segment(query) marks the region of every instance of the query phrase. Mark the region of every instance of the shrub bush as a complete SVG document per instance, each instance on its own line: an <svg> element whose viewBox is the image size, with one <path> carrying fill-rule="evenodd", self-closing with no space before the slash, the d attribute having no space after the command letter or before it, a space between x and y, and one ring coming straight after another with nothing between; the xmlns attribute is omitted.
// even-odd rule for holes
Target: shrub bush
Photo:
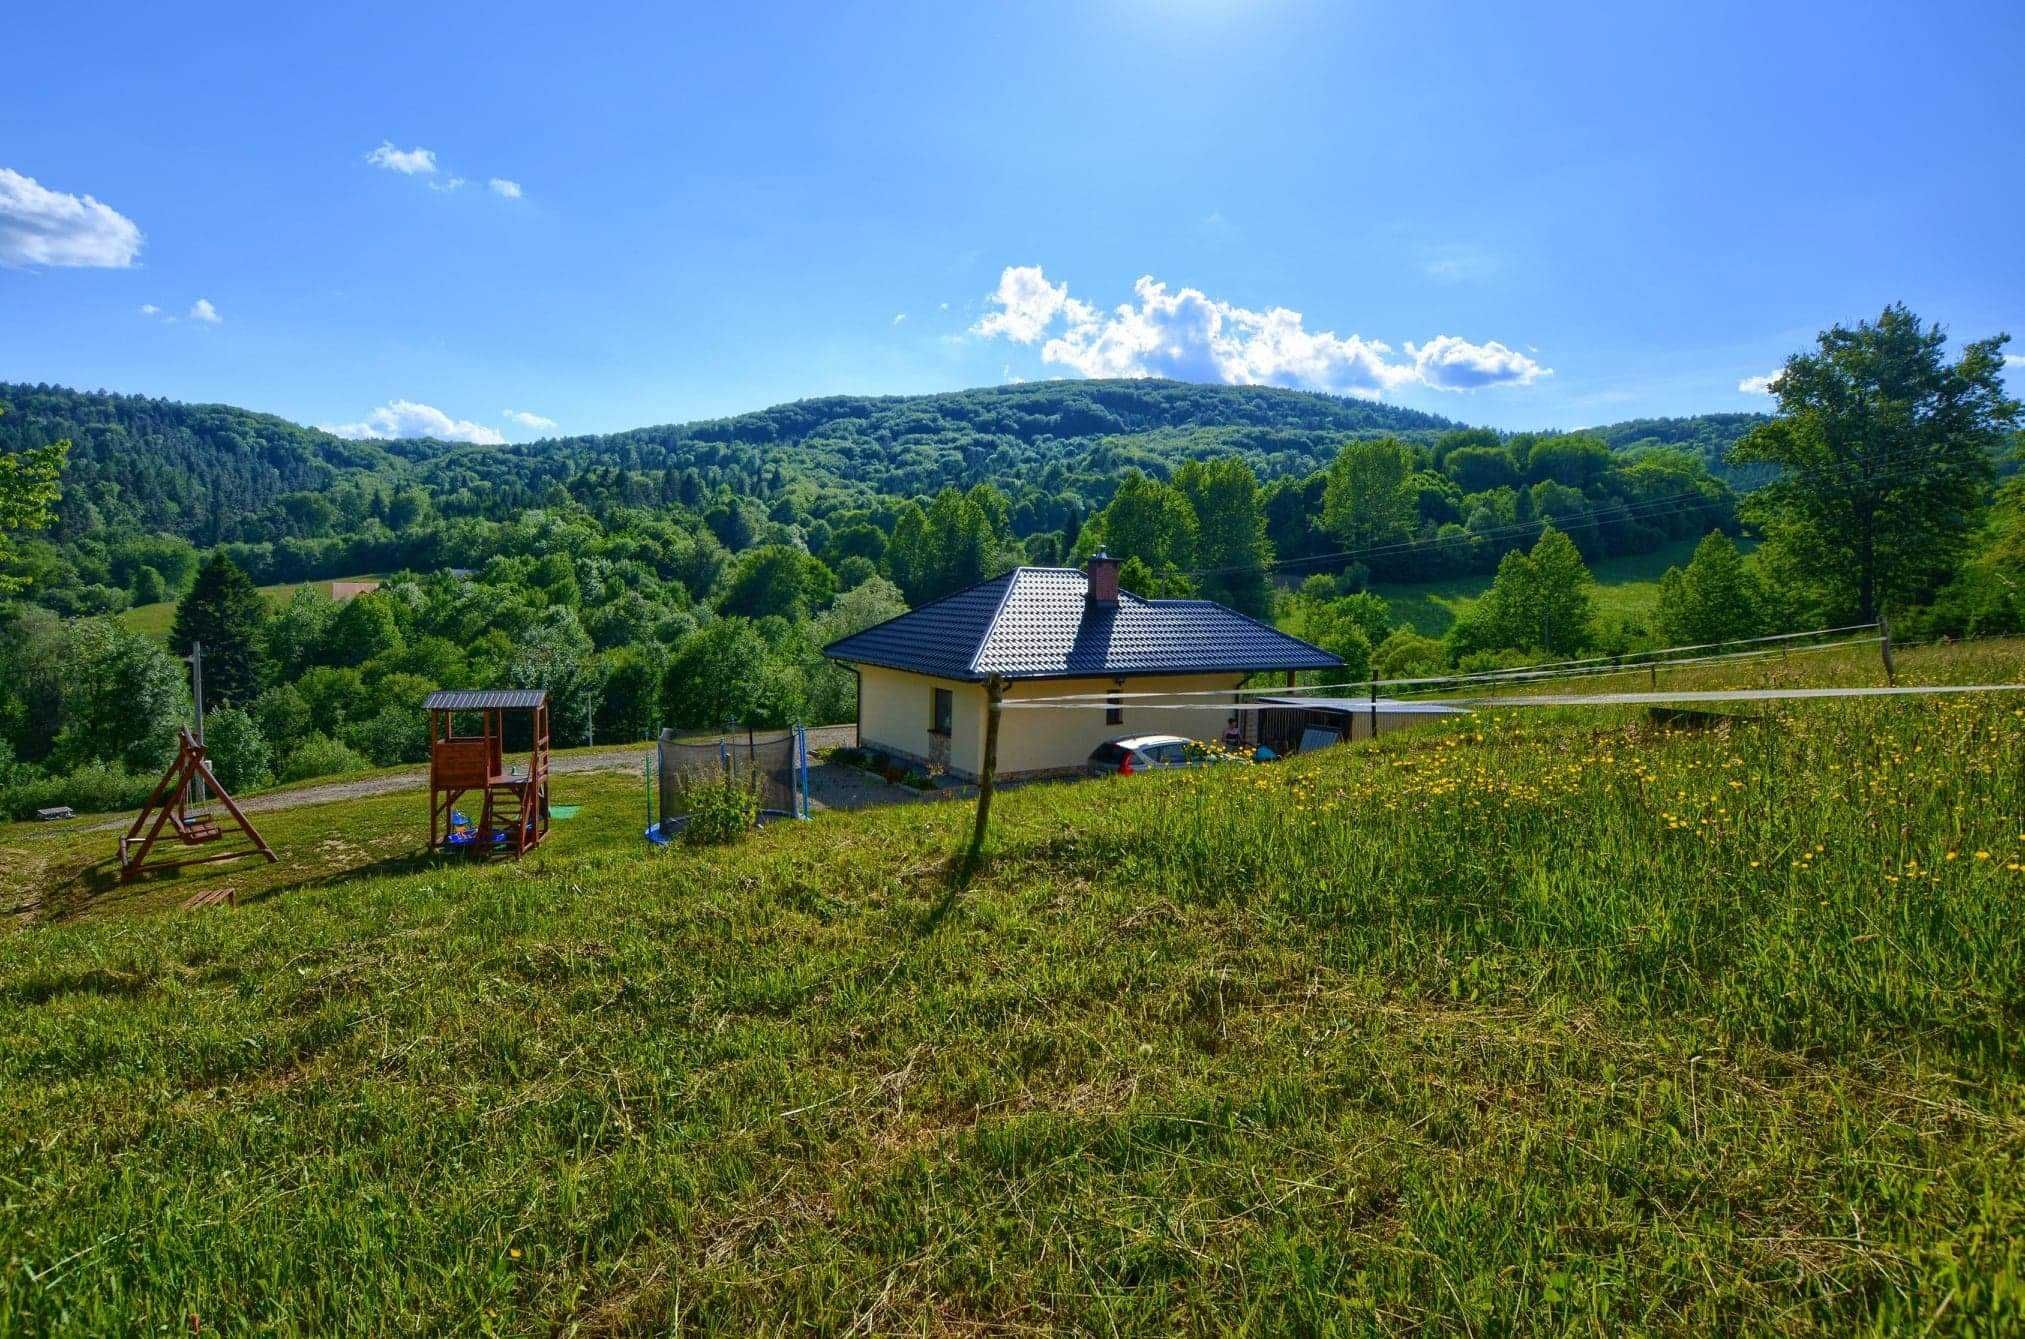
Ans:
<svg viewBox="0 0 2025 1339"><path fill-rule="evenodd" d="M272 754L262 733L252 717L243 711L227 708L207 712L205 723L205 740L207 756L220 783L230 792L237 793L267 785L271 782Z"/></svg>
<svg viewBox="0 0 2025 1339"><path fill-rule="evenodd" d="M682 832L682 840L689 845L719 845L739 841L756 823L760 806L756 785L731 779L697 782L681 787L679 794L687 819Z"/></svg>
<svg viewBox="0 0 2025 1339"><path fill-rule="evenodd" d="M113 764L90 763L60 775L38 776L25 767L16 774L19 779L0 794L0 806L11 819L31 819L39 808L67 805L82 813L100 813L139 808L156 784L156 777L131 773Z"/></svg>
<svg viewBox="0 0 2025 1339"><path fill-rule="evenodd" d="M372 765L371 761L345 745L319 732L311 732L288 757L282 769L281 781L294 781L369 769Z"/></svg>

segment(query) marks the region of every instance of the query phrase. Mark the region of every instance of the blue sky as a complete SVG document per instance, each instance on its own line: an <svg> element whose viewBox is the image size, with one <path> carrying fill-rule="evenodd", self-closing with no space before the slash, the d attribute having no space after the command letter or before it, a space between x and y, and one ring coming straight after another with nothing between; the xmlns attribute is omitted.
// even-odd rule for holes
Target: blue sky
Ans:
<svg viewBox="0 0 2025 1339"><path fill-rule="evenodd" d="M757 7L347 6L30 5L10 23L10 73L0 93L0 377L234 403L357 432L419 427L514 440L711 416L817 394L915 392L1109 371L1271 381L1370 395L1497 427L1575 426L1627 417L1762 407L1739 383L1770 371L1821 328L1901 300L1967 338L2025 324L2025 6L1533 6L1094 0L1087 4Z"/></svg>

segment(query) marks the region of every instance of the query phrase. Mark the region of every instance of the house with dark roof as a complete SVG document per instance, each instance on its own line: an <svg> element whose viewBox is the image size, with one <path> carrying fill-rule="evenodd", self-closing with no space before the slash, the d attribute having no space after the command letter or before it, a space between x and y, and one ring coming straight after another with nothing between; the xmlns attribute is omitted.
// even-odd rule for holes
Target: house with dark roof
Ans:
<svg viewBox="0 0 2025 1339"><path fill-rule="evenodd" d="M1118 561L1099 553L1085 569L1020 567L832 643L823 652L857 672L860 744L975 780L982 763L989 679L1004 683L1004 702L1087 694L1093 701L1030 706L1001 715L997 773L1001 778L1079 772L1098 744L1131 734L1166 733L1209 740L1223 739L1239 689L1249 677L1341 668L1342 661L1328 652L1213 601L1189 599L1144 599L1118 588ZM1134 706L1134 694L1176 695L1161 705Z"/></svg>

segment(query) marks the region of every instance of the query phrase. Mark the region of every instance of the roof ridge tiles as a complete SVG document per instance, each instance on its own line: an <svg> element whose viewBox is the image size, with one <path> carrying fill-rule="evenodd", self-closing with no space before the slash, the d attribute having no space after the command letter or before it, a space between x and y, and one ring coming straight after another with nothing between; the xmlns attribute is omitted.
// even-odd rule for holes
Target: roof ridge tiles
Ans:
<svg viewBox="0 0 2025 1339"><path fill-rule="evenodd" d="M969 660L967 668L973 676L979 673L979 664L992 640L999 620L1019 586L1021 577L1025 572L1045 570L1017 565L1011 570L1003 592L990 617L986 622L977 644Z"/></svg>

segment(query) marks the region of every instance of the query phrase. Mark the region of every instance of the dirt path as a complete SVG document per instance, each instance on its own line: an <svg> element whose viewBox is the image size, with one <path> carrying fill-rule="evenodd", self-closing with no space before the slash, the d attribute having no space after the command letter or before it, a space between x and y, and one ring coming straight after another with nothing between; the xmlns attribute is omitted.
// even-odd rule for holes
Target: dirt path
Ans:
<svg viewBox="0 0 2025 1339"><path fill-rule="evenodd" d="M249 795L240 801L240 808L249 815L404 791L426 789L427 769L418 765L354 780ZM636 742L605 749L588 749L552 755L551 771L558 774L630 771L637 772L650 743ZM132 821L130 815L101 817L47 825L46 835L122 829ZM811 751L853 744L856 738L856 725L810 727L807 740ZM824 807L859 807L847 804Z"/></svg>

